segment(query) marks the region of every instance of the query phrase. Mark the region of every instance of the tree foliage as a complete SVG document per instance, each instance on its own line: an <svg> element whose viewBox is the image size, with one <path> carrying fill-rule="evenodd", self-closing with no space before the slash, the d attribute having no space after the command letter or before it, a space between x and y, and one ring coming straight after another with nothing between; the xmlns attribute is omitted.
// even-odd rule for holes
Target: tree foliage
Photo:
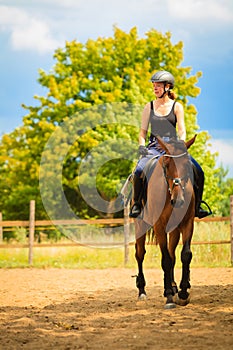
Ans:
<svg viewBox="0 0 233 350"><path fill-rule="evenodd" d="M227 178L225 181L225 177L227 176L228 171L226 170L221 166L220 168L218 180L218 186L220 189L223 199L220 201L219 202L217 197L214 199L218 202L219 208L219 212L220 212L222 216L230 216L230 196L232 196L233 194L233 178Z"/></svg>
<svg viewBox="0 0 233 350"><path fill-rule="evenodd" d="M36 106L24 106L28 112L23 119L23 126L16 128L13 132L2 137L0 148L0 171L2 180L0 190L0 206L6 218L28 217L28 204L30 199L36 199L37 205L37 218L45 218L46 214L41 199L39 184L39 176L41 157L45 152L46 143L57 129L69 124L69 119L75 117L79 126L86 120L86 129L74 138L73 124L69 126L68 134L72 136L72 142L64 135L60 137L59 143L55 143L46 161L60 154L62 161L62 183L65 194L74 211L82 217L100 215L104 214L93 208L83 201L79 188L79 181L85 180L88 187L93 181L93 177L84 171L79 179L79 169L82 159L91 152L93 158L98 163L98 154L94 155L95 149L105 141L115 140L117 145L117 152L125 143L120 144L119 139L137 143L140 114L136 113L138 121L132 126L126 122L119 125L105 121L96 126L92 120L98 119L104 113L92 108L98 106L111 109L111 105L117 103L134 106L142 106L154 97L150 81L151 74L158 70L165 69L170 71L174 76L176 82L175 91L185 110L185 116L188 138L198 131L196 106L189 104L189 97L196 98L201 91L196 85L202 72L192 73L192 67L182 67L183 55L183 42L172 44L170 32L163 34L153 29L147 32L143 38L138 37L137 28L132 28L128 34L115 26L113 37L90 39L84 44L77 41L67 42L64 48L58 48L54 53L55 64L48 73L40 68L38 81L46 90L45 96L35 96ZM116 197L118 188L123 179L127 178L132 169L136 155L134 159L117 161L116 149L109 147L109 142L104 150L107 154L111 154L112 158L99 169L96 182L98 191L102 197L108 201ZM209 135L205 132L200 132L191 153L203 167L206 177L205 191L204 196L215 211L219 211L220 207L216 201L217 196L220 201L223 196L218 186L220 170L215 168L215 155L208 150ZM46 168L46 179L49 179L49 168ZM56 205L57 198L51 198L52 203ZM114 115L122 112L113 110ZM53 186L52 181L48 181L49 186ZM68 152L63 155L65 148Z"/></svg>

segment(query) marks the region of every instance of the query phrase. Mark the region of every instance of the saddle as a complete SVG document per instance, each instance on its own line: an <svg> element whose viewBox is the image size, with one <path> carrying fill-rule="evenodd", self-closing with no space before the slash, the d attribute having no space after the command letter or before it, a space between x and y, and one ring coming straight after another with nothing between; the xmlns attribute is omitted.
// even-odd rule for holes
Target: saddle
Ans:
<svg viewBox="0 0 233 350"><path fill-rule="evenodd" d="M146 202L147 198L147 189L149 178L150 178L157 163L159 156L157 155L148 160L147 164L146 164L142 174L142 186L141 191L140 200L142 200L143 206ZM123 197L126 198L125 203L125 208L128 204L132 199L132 183L134 174L132 172L128 177L123 186L120 192ZM130 186L130 191L129 189Z"/></svg>
<svg viewBox="0 0 233 350"><path fill-rule="evenodd" d="M144 206L147 200L147 189L149 180L155 168L157 163L160 156L156 155L157 156L152 157L146 164L143 171L142 176L142 189L140 198L143 206Z"/></svg>

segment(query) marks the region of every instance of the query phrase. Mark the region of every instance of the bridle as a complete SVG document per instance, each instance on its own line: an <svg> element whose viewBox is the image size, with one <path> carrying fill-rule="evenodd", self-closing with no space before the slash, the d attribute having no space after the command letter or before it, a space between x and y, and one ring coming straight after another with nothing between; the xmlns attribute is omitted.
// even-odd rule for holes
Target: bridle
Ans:
<svg viewBox="0 0 233 350"><path fill-rule="evenodd" d="M189 174L188 174L181 178L179 177L174 177L167 175L167 167L164 162L164 158L163 158L163 162L162 166L163 168L163 172L168 188L168 190L171 196L174 187L178 186L182 189L183 193L185 189L185 184L186 184L189 178ZM186 152L176 155L164 154L163 157L167 157L172 158L180 158L186 155L187 155L187 150ZM169 181L167 180L172 180L172 188L170 188ZM184 182L184 187L182 184L183 180Z"/></svg>

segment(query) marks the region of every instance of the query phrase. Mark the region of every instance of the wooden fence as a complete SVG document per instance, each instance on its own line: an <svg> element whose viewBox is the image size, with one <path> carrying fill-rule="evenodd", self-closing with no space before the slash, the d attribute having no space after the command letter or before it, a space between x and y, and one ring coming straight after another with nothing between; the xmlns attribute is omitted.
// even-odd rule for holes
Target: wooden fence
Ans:
<svg viewBox="0 0 233 350"><path fill-rule="evenodd" d="M30 213L28 221L22 221L18 220L14 221L6 221L2 220L2 215L0 212L0 248L28 248L29 253L28 256L28 261L29 265L33 265L33 247L52 247L56 246L63 247L85 245L81 243L63 243L51 244L35 243L34 237L36 228L38 227L45 228L59 226L92 225L105 225L109 226L124 225L124 251L125 249L124 259L125 265L129 259L129 246L135 242L129 242L129 226L133 221L133 219L129 219L129 208L125 207L124 218L108 219L94 219L88 220L84 219L74 220L56 220L52 221L46 220L35 220L35 200L30 200ZM230 244L231 250L231 262L233 266L233 194L230 198L230 217L208 217L201 219L195 218L195 222L211 222L230 221L230 235L229 240L217 240L192 242L192 245L197 244L199 245L204 244ZM3 228L13 228L15 227L25 227L29 229L29 235L28 244L3 244ZM113 246L122 245L122 243L107 243L101 242L101 245L108 246ZM98 243L94 243L95 246L98 246Z"/></svg>

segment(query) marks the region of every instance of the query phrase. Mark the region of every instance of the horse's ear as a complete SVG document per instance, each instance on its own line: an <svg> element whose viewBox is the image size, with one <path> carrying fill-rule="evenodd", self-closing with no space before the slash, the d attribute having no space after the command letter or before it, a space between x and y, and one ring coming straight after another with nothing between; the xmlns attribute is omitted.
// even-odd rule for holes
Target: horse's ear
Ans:
<svg viewBox="0 0 233 350"><path fill-rule="evenodd" d="M156 138L159 144L165 152L169 154L169 152L168 148L167 148L165 143L162 138L159 137L161 136L156 136Z"/></svg>
<svg viewBox="0 0 233 350"><path fill-rule="evenodd" d="M194 143L197 136L197 134L195 134L195 136L191 139L189 141L185 142L186 146L186 147L188 150L190 146Z"/></svg>

